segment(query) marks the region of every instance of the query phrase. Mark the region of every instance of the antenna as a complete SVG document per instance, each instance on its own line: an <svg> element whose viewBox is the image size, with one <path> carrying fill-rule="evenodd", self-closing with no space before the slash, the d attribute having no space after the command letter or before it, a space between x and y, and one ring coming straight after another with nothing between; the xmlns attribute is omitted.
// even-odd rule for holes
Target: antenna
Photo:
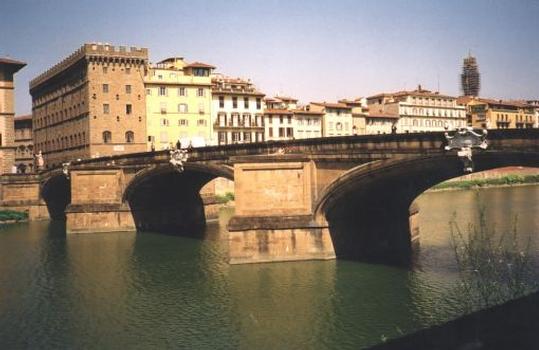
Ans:
<svg viewBox="0 0 539 350"><path fill-rule="evenodd" d="M437 72L437 92L440 92L440 85L439 72Z"/></svg>

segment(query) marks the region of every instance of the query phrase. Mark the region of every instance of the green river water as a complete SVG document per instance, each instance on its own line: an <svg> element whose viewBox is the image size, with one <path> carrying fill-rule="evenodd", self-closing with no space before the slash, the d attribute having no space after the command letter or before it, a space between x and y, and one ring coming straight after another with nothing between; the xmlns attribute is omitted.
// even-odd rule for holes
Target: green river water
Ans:
<svg viewBox="0 0 539 350"><path fill-rule="evenodd" d="M459 301L451 291L457 278L456 264L449 241L449 221L454 211L460 223L475 221L478 209L476 191L428 192L419 197L421 245L416 265L411 269L344 261L320 261L229 266L226 262L227 246L223 227L231 211L221 211L220 223L209 223L206 240L201 240L151 233L125 233L66 235L62 223L40 222L6 225L0 228L0 348L87 349L355 349L364 347L457 317ZM519 235L539 232L539 186L482 189L479 198L486 206L487 214L499 231L511 227L511 214L518 214ZM532 251L536 259L539 254L536 243Z"/></svg>

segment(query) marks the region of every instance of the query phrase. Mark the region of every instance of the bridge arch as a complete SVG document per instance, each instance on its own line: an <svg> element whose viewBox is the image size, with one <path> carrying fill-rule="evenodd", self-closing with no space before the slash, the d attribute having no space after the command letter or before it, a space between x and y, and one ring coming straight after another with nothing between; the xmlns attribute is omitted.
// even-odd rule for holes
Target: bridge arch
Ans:
<svg viewBox="0 0 539 350"><path fill-rule="evenodd" d="M126 186L122 197L122 201L129 204L137 230L144 230L193 236L201 236L206 223L204 208L204 199L200 193L201 188L215 178L222 177L232 180L234 179L233 171L230 167L204 164L186 163L182 172L170 164L154 166L139 171L129 182Z"/></svg>
<svg viewBox="0 0 539 350"><path fill-rule="evenodd" d="M60 170L54 170L47 174L44 181L41 186L40 193L41 198L45 201L50 216L52 220L58 220L65 221L66 219L65 209L71 202L71 180Z"/></svg>
<svg viewBox="0 0 539 350"><path fill-rule="evenodd" d="M428 156L413 156L372 162L355 167L340 175L321 192L314 206L315 218L320 222L324 221L328 223L336 255L341 258L389 263L401 263L408 262L412 249L412 233L410 229L410 212L414 200L424 191L441 182L464 175L462 162L456 155L439 154ZM539 152L488 151L474 154L475 172L510 166L539 167Z"/></svg>

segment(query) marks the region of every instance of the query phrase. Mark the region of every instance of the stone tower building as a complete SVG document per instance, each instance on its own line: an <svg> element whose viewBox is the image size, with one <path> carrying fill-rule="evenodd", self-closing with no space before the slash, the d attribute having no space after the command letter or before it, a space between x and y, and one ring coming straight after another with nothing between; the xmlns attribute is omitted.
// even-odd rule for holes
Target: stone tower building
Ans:
<svg viewBox="0 0 539 350"><path fill-rule="evenodd" d="M464 59L463 64L463 70L461 76L461 88L464 96L479 96L480 82L480 76L477 62L475 57L470 55Z"/></svg>
<svg viewBox="0 0 539 350"><path fill-rule="evenodd" d="M15 159L14 121L14 82L13 78L14 74L26 65L26 63L6 58L0 58L0 173L10 173Z"/></svg>
<svg viewBox="0 0 539 350"><path fill-rule="evenodd" d="M30 82L30 93L32 97L32 105L34 148L35 152L42 152L46 168L55 167L69 161L84 158L146 151L146 116L145 93L143 79L148 62L148 50L144 48L126 47L91 43L84 45L68 57Z"/></svg>

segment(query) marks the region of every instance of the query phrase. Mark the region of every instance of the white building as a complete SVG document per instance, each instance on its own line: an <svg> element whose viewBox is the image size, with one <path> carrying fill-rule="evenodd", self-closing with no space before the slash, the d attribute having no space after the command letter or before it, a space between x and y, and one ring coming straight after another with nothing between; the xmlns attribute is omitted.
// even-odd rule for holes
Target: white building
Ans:
<svg viewBox="0 0 539 350"><path fill-rule="evenodd" d="M402 91L394 93L385 93L372 96L367 98L367 103L370 115L393 116L398 117L395 125L397 133L414 132L443 131L446 126L451 129L466 126L466 112L465 107L457 104L457 98L425 90L418 86L418 89L411 91Z"/></svg>
<svg viewBox="0 0 539 350"><path fill-rule="evenodd" d="M311 102L308 107L310 111L323 112L322 131L322 136L324 137L341 136L354 135L353 129L352 108L343 103L325 103Z"/></svg>
<svg viewBox="0 0 539 350"><path fill-rule="evenodd" d="M264 94L258 91L254 85L249 81L237 78L231 78L216 74L212 78L212 116L214 136L213 143L220 145L238 143L261 142L265 140L264 135L263 100Z"/></svg>

